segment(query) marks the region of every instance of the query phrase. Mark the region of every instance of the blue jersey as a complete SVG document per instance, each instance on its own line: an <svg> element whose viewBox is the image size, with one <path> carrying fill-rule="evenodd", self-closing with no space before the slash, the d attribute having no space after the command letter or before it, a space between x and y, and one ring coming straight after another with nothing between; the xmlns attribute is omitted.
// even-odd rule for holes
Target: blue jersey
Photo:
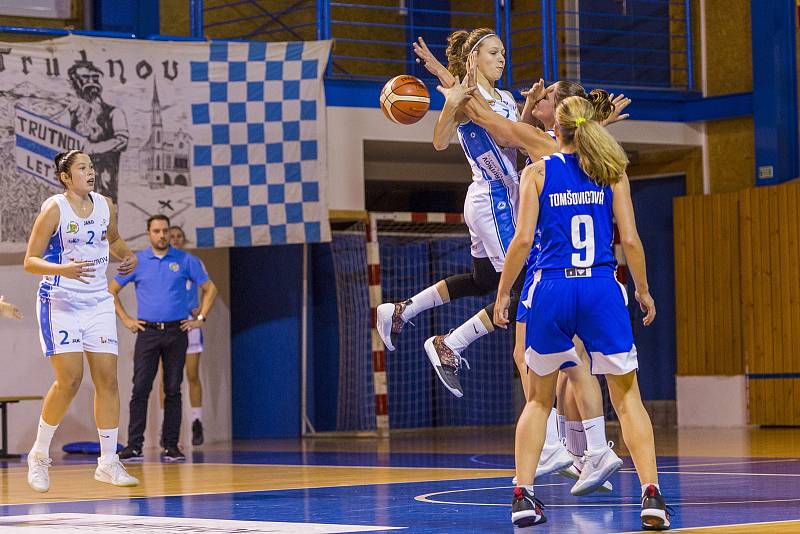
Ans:
<svg viewBox="0 0 800 534"><path fill-rule="evenodd" d="M580 167L577 154L556 153L545 157L545 176L543 189L540 195L540 212L538 222L539 241L541 246L535 268L545 269L589 268L603 266L616 267L613 245L613 231L612 192L610 186L602 187L594 183Z"/></svg>

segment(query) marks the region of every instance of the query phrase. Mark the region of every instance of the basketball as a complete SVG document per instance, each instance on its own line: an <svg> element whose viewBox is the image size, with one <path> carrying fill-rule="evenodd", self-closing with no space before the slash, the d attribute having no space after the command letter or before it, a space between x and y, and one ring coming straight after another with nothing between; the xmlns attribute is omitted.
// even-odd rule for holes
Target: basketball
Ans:
<svg viewBox="0 0 800 534"><path fill-rule="evenodd" d="M386 117L396 123L407 125L418 122L428 111L430 103L430 95L424 83L416 77L409 75L399 75L389 80L383 88L380 98L381 107Z"/></svg>

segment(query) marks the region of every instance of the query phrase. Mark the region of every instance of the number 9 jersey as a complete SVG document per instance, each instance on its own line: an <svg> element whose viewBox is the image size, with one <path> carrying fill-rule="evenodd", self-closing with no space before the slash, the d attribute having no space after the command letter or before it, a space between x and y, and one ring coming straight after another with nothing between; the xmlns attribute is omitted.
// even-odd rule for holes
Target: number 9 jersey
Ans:
<svg viewBox="0 0 800 534"><path fill-rule="evenodd" d="M603 266L616 267L613 242L612 188L602 187L589 180L580 167L577 154L556 153L542 158L545 162L545 179L543 189L540 195L539 236L541 247L534 269L589 268Z"/></svg>
<svg viewBox="0 0 800 534"><path fill-rule="evenodd" d="M582 363L571 340L577 335L583 342L589 354L592 373L622 375L638 368L637 352L633 339L625 292L614 276L616 265L613 247L613 223L612 188L596 185L582 170L576 154L556 153L545 158L545 176L543 189L539 196L540 206L537 238L541 248L535 265L529 266L530 290L522 296L529 309L526 319L526 363L537 375L544 376L563 368Z"/></svg>

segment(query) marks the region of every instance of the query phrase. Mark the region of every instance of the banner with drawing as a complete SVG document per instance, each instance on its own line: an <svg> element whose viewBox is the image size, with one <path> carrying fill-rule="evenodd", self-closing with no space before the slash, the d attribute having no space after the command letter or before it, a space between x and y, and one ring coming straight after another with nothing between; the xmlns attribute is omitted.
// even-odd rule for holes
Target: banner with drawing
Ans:
<svg viewBox="0 0 800 534"><path fill-rule="evenodd" d="M142 41L73 36L32 43L0 43L0 251L23 251L34 219L45 199L63 190L53 169L54 154L78 148L91 156L96 172L96 190L117 203L121 234L136 248L146 248L145 221L150 215L161 212L183 227L191 245L204 247L237 246L328 241L330 237L325 198L325 138L322 75L330 52L330 42L282 43L225 43Z"/></svg>

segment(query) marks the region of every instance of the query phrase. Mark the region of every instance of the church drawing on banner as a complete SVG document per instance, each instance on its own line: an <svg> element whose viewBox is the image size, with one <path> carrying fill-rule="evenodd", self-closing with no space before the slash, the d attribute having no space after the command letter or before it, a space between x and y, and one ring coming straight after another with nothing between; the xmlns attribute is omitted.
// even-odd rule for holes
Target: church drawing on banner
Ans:
<svg viewBox="0 0 800 534"><path fill-rule="evenodd" d="M183 128L179 128L177 132L170 132L164 131L162 119L162 110L156 85L154 81L151 109L151 131L148 140L141 148L139 154L141 170L147 182L151 188L159 188L172 185L187 186L191 185L190 169L189 165L192 148L192 138Z"/></svg>

